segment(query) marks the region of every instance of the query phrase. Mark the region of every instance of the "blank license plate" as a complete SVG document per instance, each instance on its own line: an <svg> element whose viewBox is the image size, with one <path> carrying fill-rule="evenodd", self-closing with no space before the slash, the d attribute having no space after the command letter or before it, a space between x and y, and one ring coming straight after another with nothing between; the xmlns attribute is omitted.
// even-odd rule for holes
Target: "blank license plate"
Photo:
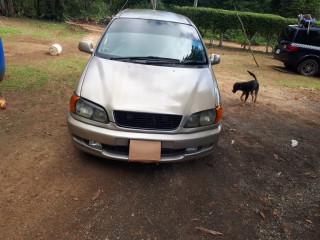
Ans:
<svg viewBox="0 0 320 240"><path fill-rule="evenodd" d="M130 141L129 152L129 161L138 162L147 162L145 163L159 162L161 158L161 142L159 141L148 141L136 140L132 140Z"/></svg>

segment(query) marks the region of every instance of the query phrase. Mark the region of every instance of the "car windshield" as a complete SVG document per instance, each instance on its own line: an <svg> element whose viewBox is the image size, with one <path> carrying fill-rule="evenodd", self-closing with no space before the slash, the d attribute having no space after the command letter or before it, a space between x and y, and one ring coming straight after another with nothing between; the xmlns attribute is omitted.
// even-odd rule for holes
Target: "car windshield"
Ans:
<svg viewBox="0 0 320 240"><path fill-rule="evenodd" d="M96 53L100 57L110 59L128 61L143 61L156 64L156 63L193 64L206 64L207 60L204 48L197 31L193 26L171 22L155 20L133 19L120 18L113 21L101 40Z"/></svg>

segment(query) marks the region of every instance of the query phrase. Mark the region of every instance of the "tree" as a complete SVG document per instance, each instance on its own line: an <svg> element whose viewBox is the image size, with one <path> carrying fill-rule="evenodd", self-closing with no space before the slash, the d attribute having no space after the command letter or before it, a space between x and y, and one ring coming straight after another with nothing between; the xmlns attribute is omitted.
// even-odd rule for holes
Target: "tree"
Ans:
<svg viewBox="0 0 320 240"><path fill-rule="evenodd" d="M0 0L0 11L4 14L9 17L13 15L14 13L13 1L11 0Z"/></svg>
<svg viewBox="0 0 320 240"><path fill-rule="evenodd" d="M273 12L280 15L285 17L296 18L298 14L310 14L314 17L319 18L320 16L320 1L318 0L272 0L270 4Z"/></svg>

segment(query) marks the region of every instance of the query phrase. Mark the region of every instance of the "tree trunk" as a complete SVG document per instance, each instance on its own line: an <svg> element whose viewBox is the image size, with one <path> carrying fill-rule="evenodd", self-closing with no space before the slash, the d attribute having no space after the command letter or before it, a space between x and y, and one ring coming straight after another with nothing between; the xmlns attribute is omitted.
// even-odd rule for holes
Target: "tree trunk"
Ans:
<svg viewBox="0 0 320 240"><path fill-rule="evenodd" d="M13 1L11 0L1 0L0 5L1 12L3 12L7 17L11 17L14 13Z"/></svg>
<svg viewBox="0 0 320 240"><path fill-rule="evenodd" d="M219 45L217 46L222 47L223 43L223 39L224 33L222 32L220 32L219 37Z"/></svg>
<svg viewBox="0 0 320 240"><path fill-rule="evenodd" d="M153 10L156 10L157 6L157 0L151 0L152 6L153 6Z"/></svg>
<svg viewBox="0 0 320 240"><path fill-rule="evenodd" d="M56 0L50 0L49 2L51 10L52 10L53 15L57 14L56 13Z"/></svg>
<svg viewBox="0 0 320 240"><path fill-rule="evenodd" d="M41 15L40 8L40 1L42 0L36 0L36 15L39 17Z"/></svg>

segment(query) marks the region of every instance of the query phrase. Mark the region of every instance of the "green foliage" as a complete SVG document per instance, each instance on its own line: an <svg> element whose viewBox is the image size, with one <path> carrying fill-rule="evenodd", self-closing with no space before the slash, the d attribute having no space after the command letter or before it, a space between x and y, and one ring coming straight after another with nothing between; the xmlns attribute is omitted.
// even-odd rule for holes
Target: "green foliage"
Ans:
<svg viewBox="0 0 320 240"><path fill-rule="evenodd" d="M8 26L4 26L0 28L0 36L2 37L8 35L16 35L21 33L22 32L18 29L13 27Z"/></svg>
<svg viewBox="0 0 320 240"><path fill-rule="evenodd" d="M276 15L255 13L247 12L241 12L226 10L207 8L181 7L174 6L172 10L180 14L184 15L188 17L201 29L203 34L207 30L211 30L212 34L217 32L223 34L231 30L243 30L239 18L240 18L243 24L246 31L246 34L251 43L254 36L257 34L264 37L266 44L277 38L279 34L283 29L283 28L289 24L294 24L297 20L290 19L286 19L282 17Z"/></svg>
<svg viewBox="0 0 320 240"><path fill-rule="evenodd" d="M112 1L112 3L110 6L110 10L112 14L116 14L117 13L121 10L129 8L144 9L152 9L152 5L150 0L137 0L131 1L123 0L119 0L117 1ZM166 9L164 5L161 0L158 0L157 3L157 10L164 10Z"/></svg>
<svg viewBox="0 0 320 240"><path fill-rule="evenodd" d="M318 0L284 0L280 1L273 1L275 4L276 9L274 9L277 13L285 17L297 17L298 14L310 14L314 17L320 17L320 1Z"/></svg>
<svg viewBox="0 0 320 240"><path fill-rule="evenodd" d="M314 18L320 18L320 0L198 0L198 7L205 7L222 9L229 10L235 10L235 6L239 11L255 12L260 13L266 13L280 15L284 17L296 18L299 13L307 14L307 13L311 14ZM193 6L194 0L162 0L163 3L167 5L188 6Z"/></svg>
<svg viewBox="0 0 320 240"><path fill-rule="evenodd" d="M91 17L96 19L100 19L111 15L110 11L109 6L106 1L102 0L89 1L77 0L72 0L74 1L69 1L65 6L65 12L64 14L65 18L76 17Z"/></svg>

